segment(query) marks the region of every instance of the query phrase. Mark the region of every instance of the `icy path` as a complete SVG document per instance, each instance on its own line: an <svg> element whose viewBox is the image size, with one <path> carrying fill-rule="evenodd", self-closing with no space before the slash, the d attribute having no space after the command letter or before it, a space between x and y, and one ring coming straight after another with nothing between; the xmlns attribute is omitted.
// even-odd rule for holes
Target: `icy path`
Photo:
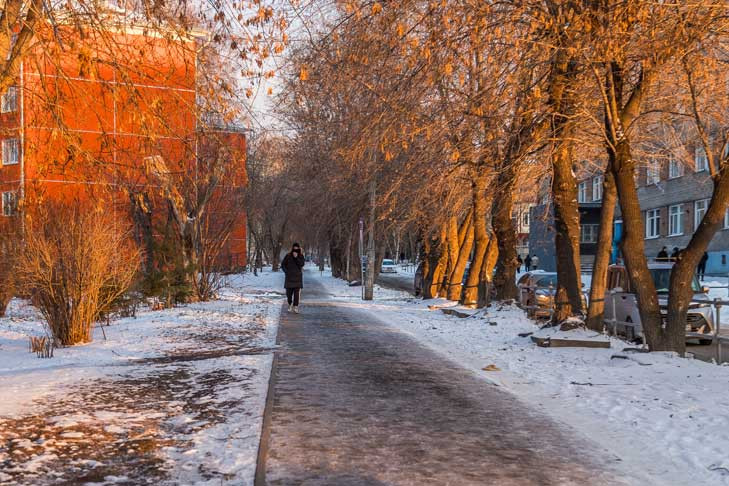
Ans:
<svg viewBox="0 0 729 486"><path fill-rule="evenodd" d="M110 341L99 340L88 346L60 349L58 358L36 361L36 368L9 370L0 374L2 402L23 399L22 410L0 415L0 485L180 485L245 485L253 482L261 426L281 297L258 289L237 287L220 301L193 305L157 312L143 311L137 318L120 321L105 329ZM28 395L33 387L15 384L46 384L41 395L30 399L8 393L11 388ZM76 376L56 384L45 382L55 380L60 372ZM0 350L12 350L13 340L5 340ZM15 357L11 351L5 351L4 358Z"/></svg>
<svg viewBox="0 0 729 486"><path fill-rule="evenodd" d="M278 485L486 485L577 485L622 484L613 456L578 438L569 429L528 408L512 396L428 349L410 337L365 313L330 298L313 272L306 273L303 314L284 314L279 331L279 349L275 365L269 427L263 432L266 439L265 478L259 478L261 484Z"/></svg>

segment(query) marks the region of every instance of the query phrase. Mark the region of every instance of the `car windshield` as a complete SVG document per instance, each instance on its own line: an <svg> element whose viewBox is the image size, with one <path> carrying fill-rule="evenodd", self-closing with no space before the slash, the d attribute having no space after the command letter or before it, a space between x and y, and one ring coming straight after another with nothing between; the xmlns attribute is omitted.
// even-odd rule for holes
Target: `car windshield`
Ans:
<svg viewBox="0 0 729 486"><path fill-rule="evenodd" d="M657 293L668 293L669 289L671 270L670 268L664 268L662 269L652 269L650 270L656 289ZM701 292L701 287L695 275L692 280L692 291L696 293Z"/></svg>
<svg viewBox="0 0 729 486"><path fill-rule="evenodd" d="M394 265L394 260L384 259L382 263L384 265Z"/></svg>
<svg viewBox="0 0 729 486"><path fill-rule="evenodd" d="M538 287L552 287L556 288L557 284L557 274L549 275L542 276L537 280L535 285Z"/></svg>

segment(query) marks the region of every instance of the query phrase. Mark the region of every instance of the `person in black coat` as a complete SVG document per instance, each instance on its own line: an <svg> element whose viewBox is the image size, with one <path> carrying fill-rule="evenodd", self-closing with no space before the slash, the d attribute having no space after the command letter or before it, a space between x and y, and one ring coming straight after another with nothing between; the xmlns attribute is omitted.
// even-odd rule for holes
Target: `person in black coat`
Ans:
<svg viewBox="0 0 729 486"><path fill-rule="evenodd" d="M675 262L677 261L680 255L680 251L678 247L674 247L673 250L672 254L670 256L670 261Z"/></svg>
<svg viewBox="0 0 729 486"><path fill-rule="evenodd" d="M664 245L661 250L657 255L656 260L659 261L668 261L668 256L667 249Z"/></svg>
<svg viewBox="0 0 729 486"><path fill-rule="evenodd" d="M700 280L704 280L705 276L706 265L708 260L709 256L707 252L705 252L702 256L698 265L698 275Z"/></svg>
<svg viewBox="0 0 729 486"><path fill-rule="evenodd" d="M303 288L303 268L305 264L305 258L299 244L294 242L291 252L287 253L280 266L285 274L285 281L284 286L286 290L288 305L289 303L289 312L299 313L298 309L301 289Z"/></svg>

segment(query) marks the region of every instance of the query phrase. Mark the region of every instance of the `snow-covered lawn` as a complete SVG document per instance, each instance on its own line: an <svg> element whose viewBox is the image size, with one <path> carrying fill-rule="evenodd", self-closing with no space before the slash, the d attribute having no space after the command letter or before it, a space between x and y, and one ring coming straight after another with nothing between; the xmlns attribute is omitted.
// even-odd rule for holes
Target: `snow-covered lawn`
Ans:
<svg viewBox="0 0 729 486"><path fill-rule="evenodd" d="M485 313L467 318L448 316L438 310L429 310L428 305L450 305L442 300L421 301L396 290L376 289L374 304L359 301L359 288L349 288L341 281L325 276L321 279L338 299L347 305L370 311L374 316L412 336L487 380L496 382L530 404L544 411L615 453L635 476L635 485L729 485L729 366L720 366L663 353L622 353L629 344L610 338L611 349L539 348L527 337L518 337L520 333L536 332L539 328L515 306L494 306ZM582 336L591 336L595 334L581 331Z"/></svg>
<svg viewBox="0 0 729 486"><path fill-rule="evenodd" d="M7 316L0 319L0 484L52 484L65 481L75 484L252 484L281 301L280 274L265 273L261 276L231 276L219 300L160 311L141 310L136 317L112 321L112 325L94 329L93 343L55 350L55 358L41 360L28 352L28 336L45 333L37 312L24 301L13 300Z"/></svg>

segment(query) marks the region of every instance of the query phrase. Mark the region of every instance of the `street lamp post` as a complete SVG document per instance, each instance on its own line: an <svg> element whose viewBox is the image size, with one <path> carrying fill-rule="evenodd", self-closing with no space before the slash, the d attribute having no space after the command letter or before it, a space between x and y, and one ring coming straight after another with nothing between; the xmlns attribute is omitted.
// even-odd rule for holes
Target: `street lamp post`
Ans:
<svg viewBox="0 0 729 486"><path fill-rule="evenodd" d="M366 265L366 258L363 252L364 238L364 221L362 217L360 217L359 222L359 253L361 273L361 296L364 301L365 297L365 292L364 288Z"/></svg>
<svg viewBox="0 0 729 486"><path fill-rule="evenodd" d="M370 224L368 240L366 260L367 260L367 269L364 290L364 300L373 300L373 293L375 273L375 246L374 242L375 220L375 211L376 189L375 181L373 180L371 183L370 219Z"/></svg>

